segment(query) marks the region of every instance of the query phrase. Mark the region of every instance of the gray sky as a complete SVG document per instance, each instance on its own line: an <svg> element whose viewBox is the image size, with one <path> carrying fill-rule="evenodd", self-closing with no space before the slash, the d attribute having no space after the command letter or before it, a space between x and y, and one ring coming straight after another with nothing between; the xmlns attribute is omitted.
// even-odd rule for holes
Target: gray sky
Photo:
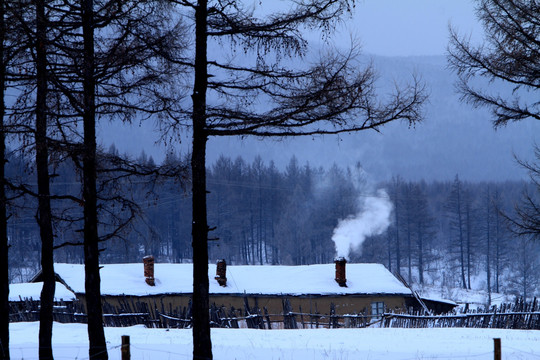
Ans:
<svg viewBox="0 0 540 360"><path fill-rule="evenodd" d="M342 30L340 36L344 38L349 37L347 31L351 33L362 42L364 52L372 54L388 56L433 55L445 55L448 36L448 27L450 23L464 34L472 34L474 39L480 39L482 33L480 25L475 17L474 4L473 0L358 0L353 18L353 20L344 25L349 29Z"/></svg>
<svg viewBox="0 0 540 360"><path fill-rule="evenodd" d="M473 39L480 39L482 32L481 28L475 16L475 0L356 0L355 6L352 13L352 17L344 17L344 21L335 34L333 41L344 46L350 43L351 36L362 44L363 52L376 55L389 56L407 56L444 55L448 38L448 28L449 24L459 29L462 34L473 34ZM255 16L263 16L270 13L287 11L293 2L289 0L254 0ZM308 38L315 39L316 35Z"/></svg>

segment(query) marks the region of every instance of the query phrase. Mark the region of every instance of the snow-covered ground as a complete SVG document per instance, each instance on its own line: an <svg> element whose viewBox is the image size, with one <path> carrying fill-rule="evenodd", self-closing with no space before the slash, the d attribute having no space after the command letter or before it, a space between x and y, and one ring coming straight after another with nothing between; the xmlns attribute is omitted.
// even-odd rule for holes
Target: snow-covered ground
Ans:
<svg viewBox="0 0 540 360"><path fill-rule="evenodd" d="M213 352L215 359L283 360L288 359L338 359L401 360L432 359L489 360L493 359L493 338L501 338L503 359L510 360L540 360L540 331L533 331L485 329L389 329L370 328L366 329L264 330L240 329L212 329ZM131 343L131 358L135 360L142 359L190 359L192 351L191 331L176 329L147 329L142 326L125 328L105 328L110 360L120 359L121 335L129 335ZM88 343L85 325L54 323L53 342L55 359L88 359ZM38 359L37 343L39 323L11 323L10 327L11 339L11 359Z"/></svg>

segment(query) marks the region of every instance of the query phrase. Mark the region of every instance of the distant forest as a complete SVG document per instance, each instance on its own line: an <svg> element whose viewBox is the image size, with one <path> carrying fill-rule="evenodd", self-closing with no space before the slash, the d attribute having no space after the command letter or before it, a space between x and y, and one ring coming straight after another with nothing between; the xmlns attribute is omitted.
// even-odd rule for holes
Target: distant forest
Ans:
<svg viewBox="0 0 540 360"><path fill-rule="evenodd" d="M409 282L417 284L437 284L465 288L478 287L474 279L483 278L482 287L491 291L531 295L540 287L538 276L540 271L539 244L529 239L516 237L508 228L505 216L512 217L515 206L526 191L532 194L536 191L531 182L519 181L470 183L457 177L452 181L411 181L397 176L386 182L371 184L360 167L352 169L331 165L327 168L315 168L292 157L285 169L278 169L272 162L266 163L257 157L251 164L240 157L232 159L222 155L208 170L208 220L212 228L209 255L213 261L224 258L230 264L269 264L300 265L332 262L335 256L335 248L331 238L338 221L361 211L362 198L376 196L376 189L385 189L394 205L392 224L384 234L367 238L360 248L351 250L349 261L382 263L392 271L400 273ZM126 178L124 182L101 180L100 189L103 194L100 215L103 237L101 263L141 262L143 256L153 254L158 262L189 262L191 258L191 204L189 174L182 179L151 179L143 176ZM20 197L13 201L9 222L10 260L11 282L24 281L39 268L40 252L39 230L35 220L36 210L35 199ZM83 259L80 243L82 206L59 199L53 204L55 216L56 262L82 263ZM63 162L54 171L51 190L57 194L68 194L79 189L80 176L68 162ZM8 160L7 175L32 185L32 163L19 156ZM109 205L105 199L119 193L127 199L121 204ZM170 153L164 161L174 166L181 165L186 161ZM148 167L154 166L153 159L143 154L137 160ZM117 152L113 145L108 152Z"/></svg>

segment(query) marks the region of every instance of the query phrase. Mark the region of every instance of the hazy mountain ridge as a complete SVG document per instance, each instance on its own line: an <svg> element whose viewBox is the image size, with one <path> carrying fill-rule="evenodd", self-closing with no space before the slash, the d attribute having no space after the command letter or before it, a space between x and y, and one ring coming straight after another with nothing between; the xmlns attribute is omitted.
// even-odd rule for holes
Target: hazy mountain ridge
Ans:
<svg viewBox="0 0 540 360"><path fill-rule="evenodd" d="M315 167L321 166L328 168L334 163L343 166L352 166L359 162L375 181L385 180L395 175L400 175L407 179L450 180L458 173L463 180L478 181L498 181L522 179L528 175L515 163L514 154L523 159L532 160L534 143L540 141L540 123L533 120L525 120L497 130L492 127L491 115L487 109L475 109L470 105L462 102L455 88L457 76L448 70L445 56L389 57L372 56L366 58L366 62L372 60L379 75L379 93L383 95L391 92L396 81L399 85L411 80L414 73L425 82L430 97L425 107L425 120L412 128L403 123L394 123L384 127L380 132L370 131L334 136L305 137L289 139L259 139L252 137L235 137L209 138L207 161L212 164L223 154L230 157L242 156L250 162L259 154L266 162L273 160L279 168L284 168L293 154L303 163L308 162ZM157 134L151 135L154 123L133 124L130 130L125 125L102 123L101 134L102 143L107 148L113 141L119 150L138 156L143 150L157 161L162 161L167 150L163 145L156 146ZM185 154L189 151L191 140L188 134L183 134L183 143L172 150ZM509 91L508 87L495 84L484 84L496 91ZM122 141L118 139L118 134L124 134Z"/></svg>
<svg viewBox="0 0 540 360"><path fill-rule="evenodd" d="M516 179L524 178L525 174L515 163L513 154L530 160L534 143L540 133L540 125L531 120L509 125L505 128L494 130L487 109L475 109L461 101L455 90L456 77L447 68L445 57L428 57L374 57L373 61L380 76L380 93L384 94L391 90L395 80L399 83L412 79L412 73L420 76L426 84L431 97L425 107L425 120L410 130L406 124L395 123L383 128L380 133L373 131L342 135L338 137L302 138L280 142L251 139L210 139L209 161L213 162L220 154L252 156L261 155L265 160L274 159L278 166L284 166L291 154L295 154L301 162L309 161L311 165L328 167L334 162L341 166L352 165L359 161L367 171L377 181L399 174L409 179L447 180L459 173L462 178L473 181Z"/></svg>

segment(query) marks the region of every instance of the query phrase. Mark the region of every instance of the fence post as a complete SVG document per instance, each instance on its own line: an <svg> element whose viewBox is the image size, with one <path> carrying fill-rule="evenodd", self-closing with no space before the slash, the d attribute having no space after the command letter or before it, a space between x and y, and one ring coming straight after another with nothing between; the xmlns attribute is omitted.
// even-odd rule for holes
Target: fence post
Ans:
<svg viewBox="0 0 540 360"><path fill-rule="evenodd" d="M124 335L120 338L122 339L121 352L121 360L130 360L130 337L126 335Z"/></svg>
<svg viewBox="0 0 540 360"><path fill-rule="evenodd" d="M494 338L494 360L501 360L501 339L499 338Z"/></svg>

